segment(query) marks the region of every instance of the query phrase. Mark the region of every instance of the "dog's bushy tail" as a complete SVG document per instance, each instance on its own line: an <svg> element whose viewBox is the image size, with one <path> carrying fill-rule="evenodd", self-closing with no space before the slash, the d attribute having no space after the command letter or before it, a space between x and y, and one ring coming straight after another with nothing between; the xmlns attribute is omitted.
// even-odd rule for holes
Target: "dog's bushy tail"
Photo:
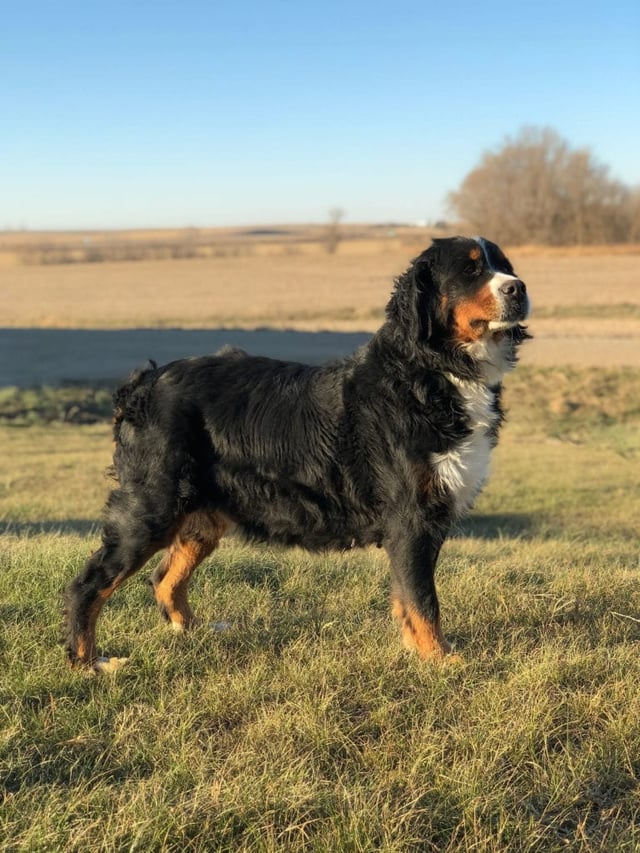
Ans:
<svg viewBox="0 0 640 853"><path fill-rule="evenodd" d="M131 373L126 383L117 389L113 394L114 418L114 425L120 425L125 419L135 425L142 425L146 419L146 405L151 384L149 380L156 377L157 365L155 361L150 360L149 367L137 369Z"/></svg>
<svg viewBox="0 0 640 853"><path fill-rule="evenodd" d="M149 366L137 369L132 372L126 382L115 391L112 398L113 404L113 419L114 463L107 470L107 475L118 480L117 463L118 451L121 446L121 432L123 423L127 422L135 427L142 427L146 424L148 417L148 407L151 390L158 374L157 363L149 359Z"/></svg>

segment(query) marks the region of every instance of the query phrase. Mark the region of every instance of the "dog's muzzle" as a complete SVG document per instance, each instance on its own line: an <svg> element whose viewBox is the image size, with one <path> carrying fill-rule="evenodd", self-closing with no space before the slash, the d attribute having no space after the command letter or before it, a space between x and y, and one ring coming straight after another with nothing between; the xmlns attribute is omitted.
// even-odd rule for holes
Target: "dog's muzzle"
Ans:
<svg viewBox="0 0 640 853"><path fill-rule="evenodd" d="M525 283L514 276L508 276L501 274L497 274L492 283L492 290L498 306L499 312L498 317L488 325L491 330L499 330L511 327L525 320L530 312L530 303Z"/></svg>

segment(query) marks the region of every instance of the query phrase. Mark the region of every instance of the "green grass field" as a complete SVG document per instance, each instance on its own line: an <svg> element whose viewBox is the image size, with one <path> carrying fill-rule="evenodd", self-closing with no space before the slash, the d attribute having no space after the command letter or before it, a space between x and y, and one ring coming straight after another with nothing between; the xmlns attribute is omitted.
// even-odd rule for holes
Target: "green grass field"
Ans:
<svg viewBox="0 0 640 853"><path fill-rule="evenodd" d="M7 851L430 851L637 851L640 847L640 371L520 369L507 380L509 420L494 459L492 477L473 513L444 548L438 575L444 627L464 662L447 666L425 665L403 650L389 611L389 575L383 550L310 556L304 552L254 549L230 538L196 575L191 601L201 617L231 626L221 633L203 627L177 638L161 623L144 577L136 577L110 601L98 625L98 645L110 655L131 655L130 664L114 676L90 677L68 670L60 646L60 591L95 546L110 449L109 425L78 426L60 422L0 425L3 458L0 476L0 607L2 612L0 702L0 849Z"/></svg>

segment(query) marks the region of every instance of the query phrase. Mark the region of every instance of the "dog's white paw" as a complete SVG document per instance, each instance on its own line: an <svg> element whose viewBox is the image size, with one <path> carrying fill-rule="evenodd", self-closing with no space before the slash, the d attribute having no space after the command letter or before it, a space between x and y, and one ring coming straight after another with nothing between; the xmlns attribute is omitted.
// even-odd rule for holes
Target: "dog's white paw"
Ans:
<svg viewBox="0 0 640 853"><path fill-rule="evenodd" d="M200 619L197 618L192 620L189 626L191 628L205 627L215 632L222 633L231 629L232 625L230 622L222 621L205 623ZM170 625L175 634L181 634L187 631L187 627L181 622L171 622Z"/></svg>
<svg viewBox="0 0 640 853"><path fill-rule="evenodd" d="M128 663L129 658L108 657L98 657L93 665L94 671L101 674L111 674L116 672Z"/></svg>

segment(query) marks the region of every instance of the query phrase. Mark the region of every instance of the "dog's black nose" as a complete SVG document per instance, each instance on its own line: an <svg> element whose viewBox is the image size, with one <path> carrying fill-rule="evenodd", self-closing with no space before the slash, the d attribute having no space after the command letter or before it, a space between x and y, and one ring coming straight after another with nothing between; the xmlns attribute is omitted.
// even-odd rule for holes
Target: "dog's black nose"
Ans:
<svg viewBox="0 0 640 853"><path fill-rule="evenodd" d="M500 288L501 293L506 296L523 296L526 292L526 285L521 280L515 279L511 279L503 284Z"/></svg>

